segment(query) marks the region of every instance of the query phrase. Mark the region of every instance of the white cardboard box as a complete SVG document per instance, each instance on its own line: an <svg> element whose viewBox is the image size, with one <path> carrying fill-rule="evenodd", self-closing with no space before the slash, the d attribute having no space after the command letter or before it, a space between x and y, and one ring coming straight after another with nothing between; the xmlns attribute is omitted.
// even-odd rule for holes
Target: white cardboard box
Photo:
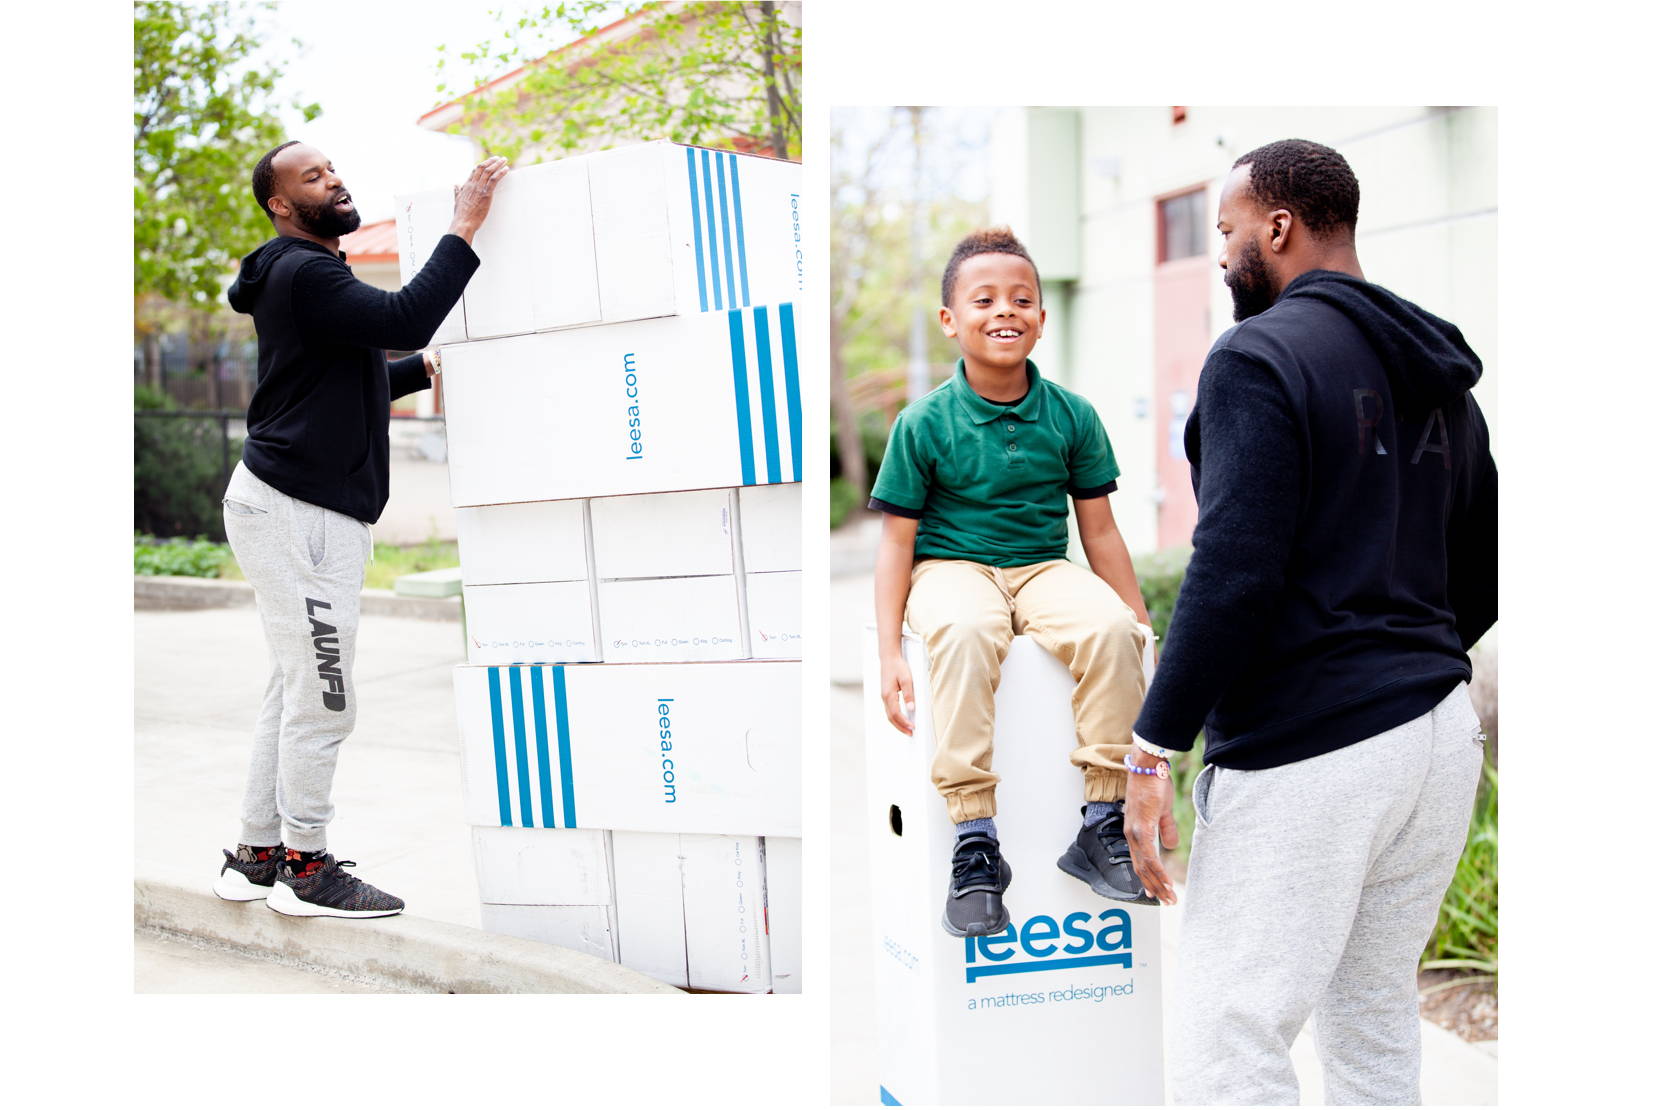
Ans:
<svg viewBox="0 0 1662 1110"><path fill-rule="evenodd" d="M764 892L765 886L761 841L756 837L627 833L612 833L617 889L617 931L620 963L673 984L698 989L760 993L772 988Z"/></svg>
<svg viewBox="0 0 1662 1110"><path fill-rule="evenodd" d="M591 829L534 829L476 825L471 831L481 902L499 904L608 906L614 902L606 831Z"/></svg>
<svg viewBox="0 0 1662 1110"><path fill-rule="evenodd" d="M481 908L481 923L486 932L519 937L583 952L618 963L612 909L606 906L527 905L482 903Z"/></svg>
<svg viewBox="0 0 1662 1110"><path fill-rule="evenodd" d="M794 308L780 305L466 343L444 349L447 431L452 505L465 506L799 482L802 474L802 403Z"/></svg>
<svg viewBox="0 0 1662 1110"><path fill-rule="evenodd" d="M798 838L770 837L764 839L764 866L767 890L767 916L774 993L800 993L802 988L802 842Z"/></svg>
<svg viewBox="0 0 1662 1110"><path fill-rule="evenodd" d="M497 186L489 216L476 235L472 245L481 262L464 293L467 337L474 340L541 330L598 323L601 319L600 295L596 276L593 232L589 220L589 179L582 159L568 159L512 170Z"/></svg>
<svg viewBox="0 0 1662 1110"><path fill-rule="evenodd" d="M592 662L602 658L595 639L591 585L587 580L564 582L543 582L491 585L463 585L469 662L473 664Z"/></svg>
<svg viewBox="0 0 1662 1110"><path fill-rule="evenodd" d="M680 313L715 311L799 299L804 291L805 264L800 226L801 166L795 162L654 142L594 154L587 158L594 209L594 240L604 320L608 322Z"/></svg>
<svg viewBox="0 0 1662 1110"><path fill-rule="evenodd" d="M996 700L994 769L1003 777L998 789L1000 847L1014 874L1006 899L1013 925L997 937L953 938L941 926L955 830L928 774L934 746L927 666L921 644L909 635L904 642L916 694L915 734L909 738L889 726L877 695L876 633L865 636L867 813L875 923L880 1090L873 1099L892 1104L1163 1104L1160 919L1167 910L1105 899L1055 866L1079 828L1083 778L1066 758L1074 746L1070 674L1027 637L1016 637L1004 663Z"/></svg>
<svg viewBox="0 0 1662 1110"><path fill-rule="evenodd" d="M456 522L464 585L587 580L589 572L583 506L580 500L476 506L456 509Z"/></svg>
<svg viewBox="0 0 1662 1110"><path fill-rule="evenodd" d="M800 659L802 655L802 631L801 572L747 573L746 586L751 658Z"/></svg>
<svg viewBox="0 0 1662 1110"><path fill-rule="evenodd" d="M805 260L800 227L801 166L796 163L659 141L514 169L498 187L491 213L472 244L482 263L438 342L450 343L569 327L738 308L801 299ZM401 273L407 283L449 227L454 207L451 190L438 190L398 198Z"/></svg>
<svg viewBox="0 0 1662 1110"><path fill-rule="evenodd" d="M732 574L734 569L732 505L733 491L720 489L595 498L590 503L596 575L601 579L666 578Z"/></svg>
<svg viewBox="0 0 1662 1110"><path fill-rule="evenodd" d="M750 573L793 571L801 570L802 485L798 483L745 487L738 491L740 532L745 570Z"/></svg>
<svg viewBox="0 0 1662 1110"><path fill-rule="evenodd" d="M462 752L466 820L472 825L728 834L800 836L800 665L792 662L746 661L742 662L620 665L457 666L454 679Z"/></svg>
<svg viewBox="0 0 1662 1110"><path fill-rule="evenodd" d="M602 656L607 663L662 663L745 659L747 655L739 615L737 577L731 574L707 577L603 581L598 584Z"/></svg>
<svg viewBox="0 0 1662 1110"><path fill-rule="evenodd" d="M426 263L438 241L448 230L454 212L454 197L450 191L431 191L396 198L395 228L397 236L401 285L408 284ZM429 342L438 345L464 342L467 338L465 319L465 290L464 297L458 300Z"/></svg>

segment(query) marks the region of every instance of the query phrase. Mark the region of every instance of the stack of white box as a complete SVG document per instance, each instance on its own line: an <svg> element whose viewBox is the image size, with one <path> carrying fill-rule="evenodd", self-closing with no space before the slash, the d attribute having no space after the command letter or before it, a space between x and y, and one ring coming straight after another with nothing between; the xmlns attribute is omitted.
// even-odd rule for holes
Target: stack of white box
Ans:
<svg viewBox="0 0 1662 1110"><path fill-rule="evenodd" d="M800 498L803 444L795 304L803 288L798 164L659 142L515 170L499 186L489 218L473 242L482 264L441 331L452 503L456 508L470 648L455 677L465 788L486 929L579 948L690 988L749 992L800 991ZM451 221L449 191L402 198L398 223L404 280L413 277Z"/></svg>

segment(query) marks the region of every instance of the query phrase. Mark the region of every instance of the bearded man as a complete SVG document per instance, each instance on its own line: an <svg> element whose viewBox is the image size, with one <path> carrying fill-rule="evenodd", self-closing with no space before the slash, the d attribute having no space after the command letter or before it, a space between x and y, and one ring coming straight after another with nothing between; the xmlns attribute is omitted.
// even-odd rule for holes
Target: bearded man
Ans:
<svg viewBox="0 0 1662 1110"><path fill-rule="evenodd" d="M253 197L277 234L246 256L227 296L234 310L253 315L258 339L257 383L247 412L247 439L224 496L225 529L233 552L254 593L273 666L256 725L237 850L229 852L213 889L223 898L240 901L266 899L269 909L296 916L371 917L400 913L405 903L342 870L353 864L326 852L332 785L339 746L353 730L358 702L352 676L364 568L372 549L370 529L388 502L390 401L429 386L437 365L423 353L388 363L384 350L418 350L428 343L480 263L470 246L508 164L501 157L486 160L457 191L453 223L422 270L402 289L391 294L355 279L339 248L340 237L358 227L361 218L332 162L314 147L290 141L263 155L252 172Z"/></svg>
<svg viewBox="0 0 1662 1110"><path fill-rule="evenodd" d="M1134 729L1125 831L1142 885L1168 905L1175 899L1156 844L1174 845L1170 783L1159 764L1173 752L1190 750L1204 722L1206 765L1195 785L1196 828L1180 942L1173 1102L1281 1105L1300 1101L1288 1048L1312 1015L1329 1104L1418 1104L1420 1035L1415 971L1463 846L1484 744L1467 690L1470 648L1496 618L1496 475L1484 417L1470 394L1482 366L1456 327L1364 278L1355 243L1360 187L1344 157L1322 144L1286 139L1242 155L1225 181L1219 203L1220 259L1238 320L1209 351L1184 436L1199 508L1192 556L1158 669Z"/></svg>

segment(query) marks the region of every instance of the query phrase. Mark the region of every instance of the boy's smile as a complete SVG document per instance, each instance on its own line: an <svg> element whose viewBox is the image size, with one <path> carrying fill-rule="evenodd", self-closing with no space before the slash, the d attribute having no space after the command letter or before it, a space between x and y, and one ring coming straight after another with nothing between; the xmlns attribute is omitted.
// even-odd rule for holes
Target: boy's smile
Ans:
<svg viewBox="0 0 1662 1110"><path fill-rule="evenodd" d="M992 379L984 384L1003 383L1008 377L1023 390L1026 386L1025 363L1041 334L1046 314L1040 305L1037 275L1032 265L1021 256L1005 253L984 253L965 258L958 272L950 304L939 311L943 333L956 340L964 357L967 376ZM1020 383L1012 380L1020 371Z"/></svg>

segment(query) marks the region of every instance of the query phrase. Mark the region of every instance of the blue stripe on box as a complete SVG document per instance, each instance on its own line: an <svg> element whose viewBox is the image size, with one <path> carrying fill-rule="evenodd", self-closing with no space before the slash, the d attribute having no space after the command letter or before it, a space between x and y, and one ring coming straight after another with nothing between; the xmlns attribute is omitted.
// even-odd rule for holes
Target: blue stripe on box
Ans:
<svg viewBox="0 0 1662 1110"><path fill-rule="evenodd" d="M735 290L733 270L732 241L727 196L725 159L718 153L716 161L718 192L722 219L723 244L728 304L738 308L738 302Z"/></svg>
<svg viewBox="0 0 1662 1110"><path fill-rule="evenodd" d="M709 171L709 151L703 150L701 154L706 215L706 219L709 227L711 279L711 284L714 290L716 310L722 308L720 273L715 241L716 225Z"/></svg>
<svg viewBox="0 0 1662 1110"><path fill-rule="evenodd" d="M739 450L743 485L755 485L755 468L753 456L753 439L750 410L748 373L746 364L742 313L738 310L730 310L729 317L730 345L732 364Z"/></svg>
<svg viewBox="0 0 1662 1110"><path fill-rule="evenodd" d="M762 410L768 481L775 484L781 481L777 411L772 368L769 328L766 309L758 307L753 310L757 361L757 372L760 389L760 402Z"/></svg>
<svg viewBox="0 0 1662 1110"><path fill-rule="evenodd" d="M700 300L700 310L704 311L709 309L703 251L703 240L697 191L697 176L695 151L689 146L686 151L690 205L693 225L695 254Z"/></svg>
<svg viewBox="0 0 1662 1110"><path fill-rule="evenodd" d="M507 781L505 743L499 668L491 666L488 670L489 689L492 723L494 764L496 773L500 824L504 826L512 826L512 820Z"/></svg>
<svg viewBox="0 0 1662 1110"><path fill-rule="evenodd" d="M879 1089L881 1105L902 1105L885 1087L880 1085Z"/></svg>
<svg viewBox="0 0 1662 1110"><path fill-rule="evenodd" d="M543 674L540 665L531 668L532 681L531 685L539 775L539 783L542 812L541 827L550 828L555 827L545 703Z"/></svg>
<svg viewBox="0 0 1662 1110"><path fill-rule="evenodd" d="M553 679L563 807L564 811L564 827L576 828L572 763L565 672L564 665L555 665L553 669Z"/></svg>
<svg viewBox="0 0 1662 1110"><path fill-rule="evenodd" d="M515 753L520 807L520 826L532 828L528 757L521 680L521 668L514 667L509 670L510 691L514 720Z"/></svg>
<svg viewBox="0 0 1662 1110"><path fill-rule="evenodd" d="M728 157L730 164L733 189L733 204L737 234L739 268L743 305L750 306L751 300L748 285L747 263L744 236L744 229L739 179L739 161L736 154L729 153Z"/></svg>
<svg viewBox="0 0 1662 1110"><path fill-rule="evenodd" d="M796 342L796 330L793 307L789 302L779 305L781 343L785 369L787 409L793 464L793 481L802 482L802 412Z"/></svg>

